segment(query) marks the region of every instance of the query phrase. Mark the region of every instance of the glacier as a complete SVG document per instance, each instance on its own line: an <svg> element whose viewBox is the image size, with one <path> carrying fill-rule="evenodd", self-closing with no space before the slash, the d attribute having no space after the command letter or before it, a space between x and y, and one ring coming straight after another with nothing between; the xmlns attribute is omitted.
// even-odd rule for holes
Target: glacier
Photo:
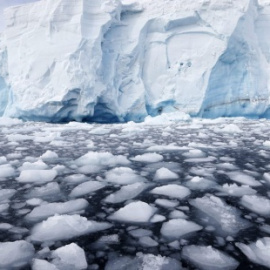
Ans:
<svg viewBox="0 0 270 270"><path fill-rule="evenodd" d="M5 10L6 29L0 36L0 115L30 120L57 122L73 121L108 122L143 121L147 115L155 116L162 113L183 112L193 116L213 118L223 116L270 117L270 32L270 0L202 0L198 1L178 0L42 0L37 2L9 8Z"/></svg>

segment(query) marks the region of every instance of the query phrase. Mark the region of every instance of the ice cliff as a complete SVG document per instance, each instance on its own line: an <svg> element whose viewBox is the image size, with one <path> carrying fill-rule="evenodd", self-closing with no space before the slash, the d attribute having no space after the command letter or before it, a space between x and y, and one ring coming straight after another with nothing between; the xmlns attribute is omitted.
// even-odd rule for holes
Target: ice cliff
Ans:
<svg viewBox="0 0 270 270"><path fill-rule="evenodd" d="M259 117L270 116L269 102L270 92L270 0L195 0L42 0L38 2L9 8L5 13L7 27L0 39L0 114L34 120L55 121L98 121L105 122L134 120L139 121L148 115L156 115L162 112L182 111L195 116L209 117L226 116L242 116Z"/></svg>

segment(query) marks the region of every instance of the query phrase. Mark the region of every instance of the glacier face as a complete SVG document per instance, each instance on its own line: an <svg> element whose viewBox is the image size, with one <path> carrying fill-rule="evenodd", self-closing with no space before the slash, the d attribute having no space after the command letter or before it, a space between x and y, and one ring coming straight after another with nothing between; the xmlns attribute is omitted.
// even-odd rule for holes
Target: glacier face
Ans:
<svg viewBox="0 0 270 270"><path fill-rule="evenodd" d="M202 0L192 3L187 0L65 0L41 0L40 2L9 8L5 13L7 27L0 42L0 114L34 120L55 121L89 121L110 122L134 120L141 121L148 115L156 115L162 112L182 111L195 116L209 117L228 116L248 116L255 117L270 116L269 104L270 86L269 81L270 41L270 0L264 0Z"/></svg>

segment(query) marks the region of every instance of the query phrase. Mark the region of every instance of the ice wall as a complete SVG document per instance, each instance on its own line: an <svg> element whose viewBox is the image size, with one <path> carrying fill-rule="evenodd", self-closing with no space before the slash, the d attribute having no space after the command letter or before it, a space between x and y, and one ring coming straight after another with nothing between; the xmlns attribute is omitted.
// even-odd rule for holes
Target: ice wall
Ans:
<svg viewBox="0 0 270 270"><path fill-rule="evenodd" d="M7 52L5 44L5 36L0 34L0 115L4 115L3 114L6 108L8 101L9 89L7 80L8 76L7 61Z"/></svg>
<svg viewBox="0 0 270 270"><path fill-rule="evenodd" d="M270 0L237 0L203 0L197 1L181 0L42 0L34 3L7 9L5 14L7 23L5 49L0 52L0 63L4 63L8 53L8 75L0 75L0 113L10 116L34 120L57 121L96 121L105 122L135 120L140 122L147 115L156 115L162 112L182 111L195 116L209 117L242 115L255 117L270 116L269 105L269 96L270 26ZM7 94L7 84L9 80L10 94Z"/></svg>

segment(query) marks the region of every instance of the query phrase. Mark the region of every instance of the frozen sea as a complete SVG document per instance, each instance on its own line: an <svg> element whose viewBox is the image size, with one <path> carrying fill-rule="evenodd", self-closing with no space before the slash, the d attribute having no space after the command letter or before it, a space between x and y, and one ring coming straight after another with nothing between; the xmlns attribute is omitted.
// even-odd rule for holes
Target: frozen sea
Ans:
<svg viewBox="0 0 270 270"><path fill-rule="evenodd" d="M0 269L82 269L131 270L218 269L261 270L270 268L270 120L248 120L242 118L207 120L185 118L181 119L149 119L144 123L110 124L106 125L81 123L55 124L31 122L0 118Z"/></svg>

